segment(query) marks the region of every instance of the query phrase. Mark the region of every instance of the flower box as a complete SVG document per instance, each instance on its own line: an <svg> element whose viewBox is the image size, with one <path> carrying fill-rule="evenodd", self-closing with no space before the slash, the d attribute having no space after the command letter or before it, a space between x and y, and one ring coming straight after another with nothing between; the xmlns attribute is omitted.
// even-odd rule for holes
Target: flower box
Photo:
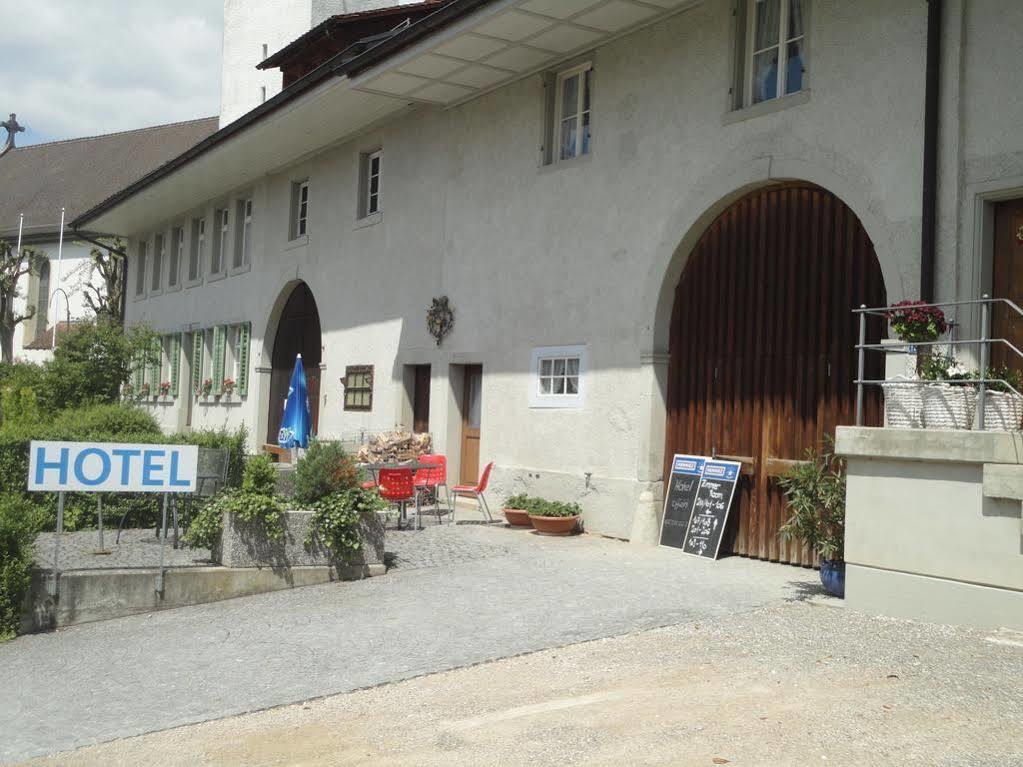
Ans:
<svg viewBox="0 0 1023 767"><path fill-rule="evenodd" d="M921 385L905 380L901 383L898 379L881 384L884 395L885 425L889 428L923 428Z"/></svg>
<svg viewBox="0 0 1023 767"><path fill-rule="evenodd" d="M972 427L976 406L976 391L973 386L963 385L956 386L942 383L924 385L921 392L923 419L924 426L929 429L968 430Z"/></svg>
<svg viewBox="0 0 1023 767"><path fill-rule="evenodd" d="M988 391L985 396L985 431L1010 431L1020 429L1023 422L1023 396L1010 392ZM975 428L979 428L979 423L975 423Z"/></svg>

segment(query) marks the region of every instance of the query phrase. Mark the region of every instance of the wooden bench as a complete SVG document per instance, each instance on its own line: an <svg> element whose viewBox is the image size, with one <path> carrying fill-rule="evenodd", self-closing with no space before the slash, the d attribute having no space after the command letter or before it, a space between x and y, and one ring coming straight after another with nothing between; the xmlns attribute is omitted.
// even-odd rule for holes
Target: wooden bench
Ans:
<svg viewBox="0 0 1023 767"><path fill-rule="evenodd" d="M276 459L277 463L291 463L291 450L287 448L283 448L278 445L270 444L263 444L263 452Z"/></svg>

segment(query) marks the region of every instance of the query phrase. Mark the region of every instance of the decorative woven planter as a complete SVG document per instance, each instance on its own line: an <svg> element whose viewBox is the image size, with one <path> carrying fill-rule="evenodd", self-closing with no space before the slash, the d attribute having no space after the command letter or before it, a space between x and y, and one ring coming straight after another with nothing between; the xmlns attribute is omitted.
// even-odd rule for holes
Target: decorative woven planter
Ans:
<svg viewBox="0 0 1023 767"><path fill-rule="evenodd" d="M976 389L971 386L953 386L942 382L921 387L924 426L929 429L962 430L969 430L973 423L976 404Z"/></svg>
<svg viewBox="0 0 1023 767"><path fill-rule="evenodd" d="M885 416L885 423L888 428L923 428L921 386L914 383L893 381L882 384L884 396Z"/></svg>
<svg viewBox="0 0 1023 767"><path fill-rule="evenodd" d="M1023 421L1023 396L1010 392L989 392L985 395L985 431L1010 431L1020 429ZM979 428L979 424L974 426Z"/></svg>

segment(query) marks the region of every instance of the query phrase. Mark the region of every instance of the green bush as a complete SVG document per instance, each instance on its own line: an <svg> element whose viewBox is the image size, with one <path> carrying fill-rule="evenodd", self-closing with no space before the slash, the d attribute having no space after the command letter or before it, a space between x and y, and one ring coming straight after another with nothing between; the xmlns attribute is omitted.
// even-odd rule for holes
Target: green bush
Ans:
<svg viewBox="0 0 1023 767"><path fill-rule="evenodd" d="M285 532L284 518L285 504L276 492L277 471L268 456L251 457L245 464L240 488L228 488L216 495L195 514L184 537L187 545L198 548L217 548L222 534L224 513L234 515L245 522L258 524L268 541L278 541L283 539Z"/></svg>
<svg viewBox="0 0 1023 767"><path fill-rule="evenodd" d="M292 477L292 497L296 504L311 507L322 499L338 492L358 487L360 475L357 468L339 443L313 441L302 459L298 461Z"/></svg>
<svg viewBox="0 0 1023 767"><path fill-rule="evenodd" d="M246 427L242 426L233 432L223 428L216 430L200 430L185 434L178 434L171 437L169 441L180 444L190 444L209 449L226 449L229 453L229 462L227 486L236 488L241 486L245 460L245 453L248 434Z"/></svg>
<svg viewBox="0 0 1023 767"><path fill-rule="evenodd" d="M806 462L798 464L778 480L778 484L785 494L790 516L779 532L784 540L796 539L803 542L820 555L821 559L840 561L844 560L844 534L846 485L844 463L841 459L829 452L818 453L808 449Z"/></svg>
<svg viewBox="0 0 1023 767"><path fill-rule="evenodd" d="M0 641L8 639L18 631L23 603L31 582L32 548L37 533L42 529L44 513L20 494L7 492L0 495Z"/></svg>
<svg viewBox="0 0 1023 767"><path fill-rule="evenodd" d="M503 508L517 510L525 510L529 501L529 496L523 492L509 497L505 502Z"/></svg>
<svg viewBox="0 0 1023 767"><path fill-rule="evenodd" d="M321 544L331 550L339 563L343 563L352 555L360 551L362 544L359 528L361 513L381 511L390 506L375 490L365 489L357 486L338 491L320 499L313 506L313 513L306 541L307 546Z"/></svg>
<svg viewBox="0 0 1023 767"><path fill-rule="evenodd" d="M33 408L42 414L43 403L39 403L39 393L42 389L45 371L43 366L19 361L18 363L0 363L0 427L17 420L21 421L26 420L22 411L26 402L31 400Z"/></svg>

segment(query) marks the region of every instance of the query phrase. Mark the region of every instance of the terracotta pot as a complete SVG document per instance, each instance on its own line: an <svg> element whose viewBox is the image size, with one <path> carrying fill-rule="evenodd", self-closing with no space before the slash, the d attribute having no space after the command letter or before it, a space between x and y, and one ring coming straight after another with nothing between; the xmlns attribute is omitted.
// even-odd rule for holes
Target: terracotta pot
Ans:
<svg viewBox="0 0 1023 767"><path fill-rule="evenodd" d="M519 509L506 508L502 510L506 520L510 526L530 527L532 524L528 511Z"/></svg>
<svg viewBox="0 0 1023 767"><path fill-rule="evenodd" d="M539 533L551 535L560 535L564 536L571 535L575 530L579 519L579 515L568 517L548 517L529 515L529 518L533 526Z"/></svg>

